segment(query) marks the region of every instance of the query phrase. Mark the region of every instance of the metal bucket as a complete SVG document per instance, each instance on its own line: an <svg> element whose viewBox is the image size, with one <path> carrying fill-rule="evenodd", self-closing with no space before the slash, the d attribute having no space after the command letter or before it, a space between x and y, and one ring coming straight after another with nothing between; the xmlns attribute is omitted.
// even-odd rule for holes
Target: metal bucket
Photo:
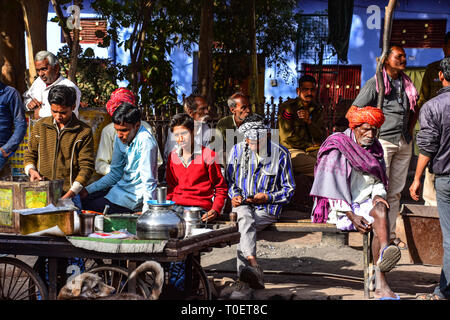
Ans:
<svg viewBox="0 0 450 320"><path fill-rule="evenodd" d="M411 204L403 205L401 214L402 216L404 225L406 240L411 259L413 263L421 264L442 265L443 257L443 249L442 234L437 207Z"/></svg>

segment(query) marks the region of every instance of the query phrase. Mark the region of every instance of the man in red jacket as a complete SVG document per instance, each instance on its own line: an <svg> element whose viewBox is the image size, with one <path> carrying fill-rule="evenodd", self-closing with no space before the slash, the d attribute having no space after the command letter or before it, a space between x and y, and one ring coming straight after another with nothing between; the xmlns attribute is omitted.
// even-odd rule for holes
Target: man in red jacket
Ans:
<svg viewBox="0 0 450 320"><path fill-rule="evenodd" d="M168 192L167 199L174 201L177 205L184 206L198 206L207 211L202 217L202 221L208 220L209 221L214 220L221 212L227 196L228 188L224 177L221 172L221 168L216 161L216 155L214 151L206 147L194 143L194 121L188 114L182 113L174 116L170 123L170 129L177 143L177 148L170 153L168 157L168 163L166 171L166 179L168 186Z"/></svg>

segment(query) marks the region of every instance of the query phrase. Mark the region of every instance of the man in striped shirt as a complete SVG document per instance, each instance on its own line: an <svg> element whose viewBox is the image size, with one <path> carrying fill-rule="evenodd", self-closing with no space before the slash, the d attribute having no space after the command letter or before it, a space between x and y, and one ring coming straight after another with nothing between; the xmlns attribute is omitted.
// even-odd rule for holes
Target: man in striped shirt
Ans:
<svg viewBox="0 0 450 320"><path fill-rule="evenodd" d="M232 200L233 212L237 213L237 222L241 235L240 242L237 247L237 272L239 277L238 290L233 293L233 298L243 297L238 293L248 291L248 287L255 289L264 289L263 272L256 259L256 232L277 221L283 205L288 204L294 193L295 186L290 155L288 150L271 140L270 128L264 118L256 113L245 119L239 128L240 132L244 134L244 140L234 146L228 160L227 171L227 179L229 187L229 196Z"/></svg>

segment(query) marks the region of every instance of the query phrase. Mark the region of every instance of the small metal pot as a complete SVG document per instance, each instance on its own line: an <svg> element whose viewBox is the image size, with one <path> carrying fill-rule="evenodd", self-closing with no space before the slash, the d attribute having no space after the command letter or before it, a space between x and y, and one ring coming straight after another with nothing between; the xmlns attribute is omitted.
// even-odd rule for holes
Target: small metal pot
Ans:
<svg viewBox="0 0 450 320"><path fill-rule="evenodd" d="M205 211L203 208L199 207L184 207L183 212L183 219L185 220L186 224L186 237L190 236L192 234L192 230L200 227L202 222L201 218Z"/></svg>
<svg viewBox="0 0 450 320"><path fill-rule="evenodd" d="M92 233L94 233L94 221L97 214L91 213L79 213L80 223L80 235L83 236L87 236Z"/></svg>

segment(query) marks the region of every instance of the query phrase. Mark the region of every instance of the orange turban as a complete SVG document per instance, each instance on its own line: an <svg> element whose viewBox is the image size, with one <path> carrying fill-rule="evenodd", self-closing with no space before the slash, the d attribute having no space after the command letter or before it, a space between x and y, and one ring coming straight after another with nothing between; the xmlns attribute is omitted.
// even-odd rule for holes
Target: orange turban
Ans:
<svg viewBox="0 0 450 320"><path fill-rule="evenodd" d="M384 123L385 119L384 115L381 109L374 107L368 106L361 108L355 106L351 106L346 115L347 120L348 119L350 128L353 129L365 123L375 126L379 129L383 123Z"/></svg>

